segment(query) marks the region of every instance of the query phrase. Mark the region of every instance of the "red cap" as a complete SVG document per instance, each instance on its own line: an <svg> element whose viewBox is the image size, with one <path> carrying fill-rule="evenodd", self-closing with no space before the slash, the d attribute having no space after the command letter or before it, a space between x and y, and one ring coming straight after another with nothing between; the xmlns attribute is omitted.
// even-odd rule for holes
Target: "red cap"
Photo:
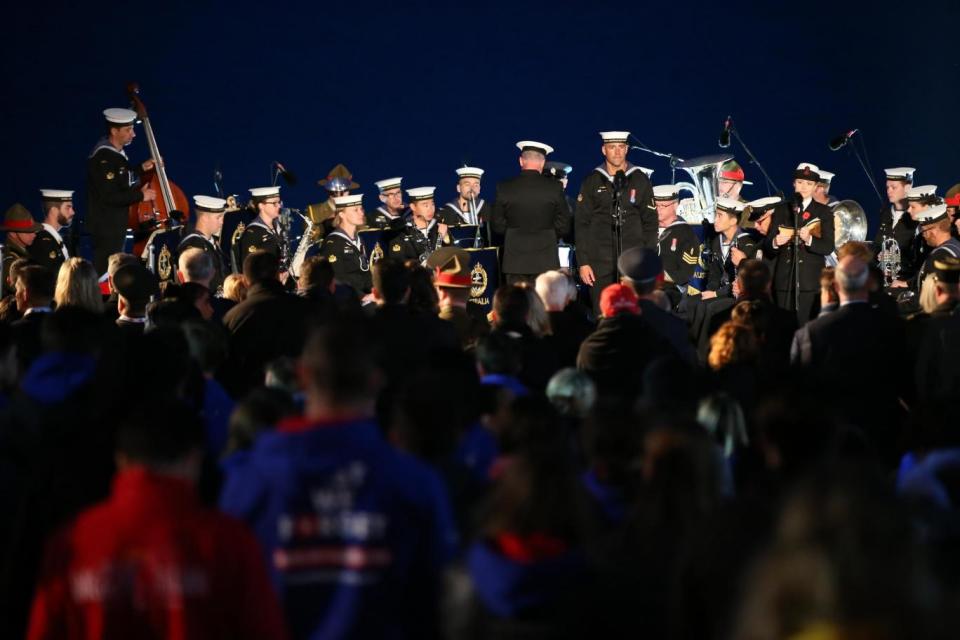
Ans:
<svg viewBox="0 0 960 640"><path fill-rule="evenodd" d="M608 286L602 291L600 301L600 309L603 317L609 318L623 312L627 312L633 314L639 314L638 299L636 293L630 288L621 284L613 284Z"/></svg>
<svg viewBox="0 0 960 640"><path fill-rule="evenodd" d="M952 197L947 197L944 201L947 206L954 207L960 207L960 192Z"/></svg>

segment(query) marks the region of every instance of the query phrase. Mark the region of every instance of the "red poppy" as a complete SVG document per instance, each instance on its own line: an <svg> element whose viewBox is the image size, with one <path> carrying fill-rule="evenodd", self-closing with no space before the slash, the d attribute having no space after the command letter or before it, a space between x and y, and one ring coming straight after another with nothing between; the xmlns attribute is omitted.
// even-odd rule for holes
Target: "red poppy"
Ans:
<svg viewBox="0 0 960 640"><path fill-rule="evenodd" d="M811 215L810 213L805 211L802 216L802 219L805 220L809 219Z"/></svg>

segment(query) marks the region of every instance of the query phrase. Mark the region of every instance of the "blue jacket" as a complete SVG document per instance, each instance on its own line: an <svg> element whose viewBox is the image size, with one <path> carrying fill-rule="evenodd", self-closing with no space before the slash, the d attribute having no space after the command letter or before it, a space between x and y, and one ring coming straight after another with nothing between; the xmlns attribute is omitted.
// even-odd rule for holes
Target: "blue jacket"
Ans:
<svg viewBox="0 0 960 640"><path fill-rule="evenodd" d="M316 639L350 637L417 638L435 635L440 570L456 551L457 537L447 494L439 476L428 466L388 445L374 420L359 420L350 422L313 424L301 420L282 423L276 432L261 434L250 452L232 457L226 467L221 509L250 523L264 548L272 578L283 603L293 637Z"/></svg>

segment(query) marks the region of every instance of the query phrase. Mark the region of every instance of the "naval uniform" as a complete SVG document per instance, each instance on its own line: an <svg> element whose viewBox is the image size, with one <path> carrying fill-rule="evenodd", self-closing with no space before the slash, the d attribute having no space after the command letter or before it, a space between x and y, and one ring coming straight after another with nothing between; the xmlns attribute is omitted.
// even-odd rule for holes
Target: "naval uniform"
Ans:
<svg viewBox="0 0 960 640"><path fill-rule="evenodd" d="M577 261L580 266L591 266L597 282L590 288L595 311L598 311L599 296L603 288L617 281L617 261L616 229L613 214L614 190L614 177L607 172L604 166L599 166L584 179L578 196L575 217ZM628 166L624 173L625 179L619 195L620 209L622 214L621 245L622 250L638 247L653 248L657 245L658 221L650 180L638 166Z"/></svg>
<svg viewBox="0 0 960 640"><path fill-rule="evenodd" d="M359 237L352 238L340 228L333 231L324 238L319 254L332 265L336 282L351 286L361 297L372 290L372 280L370 272L370 264L364 244Z"/></svg>
<svg viewBox="0 0 960 640"><path fill-rule="evenodd" d="M413 259L423 262L437 247L439 228L436 219L433 219L424 230L418 229L412 221L407 223L403 231L391 240L388 253L389 257L403 261ZM441 246L449 246L452 242L449 233L441 242Z"/></svg>
<svg viewBox="0 0 960 640"><path fill-rule="evenodd" d="M62 237L57 229L46 223L42 223L43 229L37 233L33 242L27 249L30 259L37 264L48 268L56 273L63 262L70 257Z"/></svg>
<svg viewBox="0 0 960 640"><path fill-rule="evenodd" d="M245 229L238 242L238 268L242 269L243 262L247 255L256 251L265 251L273 254L279 259L281 255L281 240L278 233L269 227L261 218L257 216Z"/></svg>
<svg viewBox="0 0 960 640"><path fill-rule="evenodd" d="M933 265L934 261L946 257L960 258L960 241L951 236L947 241L936 247L931 249L927 252L926 257L917 273L914 287L918 295L922 286L924 278L935 270Z"/></svg>
<svg viewBox="0 0 960 640"><path fill-rule="evenodd" d="M139 169L130 165L124 151L115 149L106 139L101 139L88 158L87 165L88 206L85 221L94 243L94 265L98 273L106 273L109 255L123 251L126 235L129 207L144 200L140 182L141 178Z"/></svg>
<svg viewBox="0 0 960 640"><path fill-rule="evenodd" d="M736 277L737 268L733 263L731 257L731 249L736 248L744 253L748 259L755 255L757 250L757 242L753 235L738 227L733 242L726 244L724 234L717 234L711 242L709 251L705 257L705 261L707 265L707 290L716 292L718 296L730 296L732 292L732 284Z"/></svg>
<svg viewBox="0 0 960 640"><path fill-rule="evenodd" d="M209 289L212 293L218 291L222 286L227 270L223 254L218 244L212 239L205 236L201 233L195 230L185 236L178 246L177 250L178 258L187 248L197 248L210 255L214 266L214 278L211 280Z"/></svg>
<svg viewBox="0 0 960 640"><path fill-rule="evenodd" d="M490 209L482 198L476 202L476 218L475 220L468 209L460 209L459 200L449 202L442 207L437 214L441 222L450 225L464 225L483 224L488 218L488 214Z"/></svg>
<svg viewBox="0 0 960 640"><path fill-rule="evenodd" d="M700 258L701 244L692 227L682 219L678 219L670 225L659 230L658 250L663 266L664 273L681 292L686 292L688 283L693 276Z"/></svg>
<svg viewBox="0 0 960 640"><path fill-rule="evenodd" d="M923 262L922 254L925 244L919 234L917 224L906 210L897 212L892 205L883 209L880 214L880 225L873 242L878 256L881 250L884 237L891 237L896 241L900 251L900 271L897 279L908 281L916 274L919 267Z"/></svg>

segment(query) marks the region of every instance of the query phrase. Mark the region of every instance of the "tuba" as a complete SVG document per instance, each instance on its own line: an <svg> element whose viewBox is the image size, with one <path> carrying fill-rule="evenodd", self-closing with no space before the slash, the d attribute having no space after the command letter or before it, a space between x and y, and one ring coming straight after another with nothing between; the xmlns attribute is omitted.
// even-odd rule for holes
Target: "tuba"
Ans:
<svg viewBox="0 0 960 640"><path fill-rule="evenodd" d="M718 190L718 178L721 165L734 157L729 154L716 154L718 155L703 156L679 162L676 167L685 170L691 177L693 182L677 182L676 186L692 193L695 197L682 200L677 214L688 223L697 225L705 221L713 223L715 216L715 206Z"/></svg>
<svg viewBox="0 0 960 640"><path fill-rule="evenodd" d="M865 240L867 235L867 220L865 212L859 204L852 200L842 200L833 207L835 231L835 246L838 250L843 244L851 241L856 242L861 242Z"/></svg>

